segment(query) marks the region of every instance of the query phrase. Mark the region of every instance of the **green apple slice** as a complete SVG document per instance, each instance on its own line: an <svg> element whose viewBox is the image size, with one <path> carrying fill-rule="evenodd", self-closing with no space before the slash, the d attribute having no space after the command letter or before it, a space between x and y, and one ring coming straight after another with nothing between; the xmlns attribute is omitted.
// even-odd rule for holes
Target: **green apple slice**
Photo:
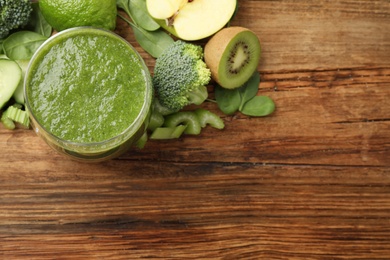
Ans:
<svg viewBox="0 0 390 260"><path fill-rule="evenodd" d="M188 1L189 0L146 0L146 3L147 9L149 13L153 18L158 19L167 19L175 15Z"/></svg>
<svg viewBox="0 0 390 260"><path fill-rule="evenodd" d="M211 36L224 27L232 17L235 11L237 4L237 0L196 0L188 1L190 0L181 1L180 4L175 4L180 8L173 13L171 8L165 15L172 14L168 17L162 18L156 18L158 10L168 9L168 3L174 0L146 0L149 2L148 9L149 13L153 16L162 27L180 39L190 41L199 40ZM158 17L163 17L162 15Z"/></svg>

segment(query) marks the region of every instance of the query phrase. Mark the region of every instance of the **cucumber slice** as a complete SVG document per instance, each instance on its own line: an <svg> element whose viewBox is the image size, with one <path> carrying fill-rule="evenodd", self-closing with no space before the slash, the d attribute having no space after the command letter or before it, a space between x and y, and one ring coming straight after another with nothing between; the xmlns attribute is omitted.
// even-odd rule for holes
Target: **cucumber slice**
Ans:
<svg viewBox="0 0 390 260"><path fill-rule="evenodd" d="M24 104L24 77L26 73L27 68L29 63L29 60L16 60L16 61L22 70L22 77L17 88L16 89L13 95L13 97L17 103L25 105Z"/></svg>
<svg viewBox="0 0 390 260"><path fill-rule="evenodd" d="M5 59L0 59L0 109L4 106L5 102L6 104L12 96L18 86L19 82L21 81L22 75L22 71L18 64L14 61Z"/></svg>

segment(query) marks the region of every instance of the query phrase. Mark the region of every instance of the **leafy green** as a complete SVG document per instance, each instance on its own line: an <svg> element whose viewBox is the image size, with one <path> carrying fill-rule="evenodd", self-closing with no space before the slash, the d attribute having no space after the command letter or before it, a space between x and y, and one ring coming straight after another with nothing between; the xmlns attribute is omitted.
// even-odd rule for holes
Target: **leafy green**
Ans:
<svg viewBox="0 0 390 260"><path fill-rule="evenodd" d="M5 53L7 57L13 60L25 60L30 59L38 48L39 48L42 43L49 38L38 33L30 31L19 31L12 34L7 38L3 41L3 48Z"/></svg>
<svg viewBox="0 0 390 260"><path fill-rule="evenodd" d="M118 16L125 21L132 27L135 37L137 41L143 49L155 58L159 57L162 52L170 45L174 42L173 38L166 33L160 29L153 31L148 31L142 28L136 24L130 21L123 16L118 13Z"/></svg>
<svg viewBox="0 0 390 260"><path fill-rule="evenodd" d="M116 3L118 8L119 8L123 9L133 22L133 23L142 28L148 31L154 31L160 28L160 26L148 13L145 0L117 0Z"/></svg>
<svg viewBox="0 0 390 260"><path fill-rule="evenodd" d="M149 53L149 54L155 58L159 57L163 51L171 45L174 41L170 36L163 31L161 30L151 31L147 31L133 24L130 24L133 29L134 35L137 41L143 49Z"/></svg>
<svg viewBox="0 0 390 260"><path fill-rule="evenodd" d="M40 34L47 37L50 37L52 33L52 29L51 25L47 22L43 16L39 7L39 3L32 3L32 6L33 10L26 28L27 28L32 31Z"/></svg>
<svg viewBox="0 0 390 260"><path fill-rule="evenodd" d="M145 0L130 0L128 5L129 7L129 12L131 15L131 19L138 25L144 29L148 31L154 31L160 28L160 26L148 13Z"/></svg>
<svg viewBox="0 0 390 260"><path fill-rule="evenodd" d="M244 114L250 116L265 116L269 115L274 112L275 108L275 106L274 101L270 98L266 96L255 96L255 97L251 99L247 102L245 104L241 111Z"/></svg>
<svg viewBox="0 0 390 260"><path fill-rule="evenodd" d="M239 108L241 101L241 97L240 93L238 89L226 89L220 86L221 85L216 85L215 88L215 97L217 104L219 108L224 114L229 115L230 115L236 112Z"/></svg>
<svg viewBox="0 0 390 260"><path fill-rule="evenodd" d="M245 115L252 116L266 116L274 112L275 108L275 105L272 99L266 96L256 96L257 94L260 82L260 74L256 71L251 77L242 87L235 89L227 89L222 87L218 85L215 88L215 96L217 104L220 110L226 114L229 115L233 114L238 111Z"/></svg>
<svg viewBox="0 0 390 260"><path fill-rule="evenodd" d="M255 72L250 78L244 85L245 86L240 87L239 90L241 97L241 102L239 108L239 110L243 110L242 109L246 102L247 102L251 99L256 96L259 88L260 80L260 76L259 72Z"/></svg>

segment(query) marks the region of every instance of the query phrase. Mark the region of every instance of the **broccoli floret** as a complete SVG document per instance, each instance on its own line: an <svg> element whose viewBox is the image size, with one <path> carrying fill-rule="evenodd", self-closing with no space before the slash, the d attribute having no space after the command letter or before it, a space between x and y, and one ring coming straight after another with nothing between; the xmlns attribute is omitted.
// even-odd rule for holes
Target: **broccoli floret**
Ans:
<svg viewBox="0 0 390 260"><path fill-rule="evenodd" d="M205 101L208 96L207 88L206 85L211 81L211 73L203 59L203 50L201 46L178 40L168 47L156 60L153 78L153 83L157 97L162 105L167 108L172 110L177 111L188 105L193 104L199 105Z"/></svg>
<svg viewBox="0 0 390 260"><path fill-rule="evenodd" d="M11 30L23 27L28 23L32 9L30 0L0 0L0 39L4 38L8 35Z"/></svg>

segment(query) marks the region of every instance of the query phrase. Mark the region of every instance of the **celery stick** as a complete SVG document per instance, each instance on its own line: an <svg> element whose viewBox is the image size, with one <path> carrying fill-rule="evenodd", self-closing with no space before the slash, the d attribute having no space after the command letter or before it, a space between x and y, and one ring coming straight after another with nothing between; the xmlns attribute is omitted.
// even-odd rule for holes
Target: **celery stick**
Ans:
<svg viewBox="0 0 390 260"><path fill-rule="evenodd" d="M217 115L213 113L212 112L202 108L199 108L194 111L198 118L201 126L203 128L207 126L205 125L209 125L217 129L223 129L224 127L224 123L222 119Z"/></svg>
<svg viewBox="0 0 390 260"><path fill-rule="evenodd" d="M3 125L4 124L8 124L9 123L7 119L8 119L14 122L18 123L24 128L28 129L29 127L29 122L30 124L28 113L18 107L14 106L11 106L7 108L7 110L3 113L2 118ZM3 118L4 116L5 123L4 123Z"/></svg>
<svg viewBox="0 0 390 260"><path fill-rule="evenodd" d="M145 146L147 142L148 138L148 136L146 132L137 140L136 144L135 142L135 147L140 148L138 149L143 149Z"/></svg>
<svg viewBox="0 0 390 260"><path fill-rule="evenodd" d="M3 123L4 127L10 130L11 130L15 129L15 125L13 121L12 120L8 118L6 111L4 111L1 118L1 122Z"/></svg>
<svg viewBox="0 0 390 260"><path fill-rule="evenodd" d="M179 126L169 127L160 127L156 128L152 133L151 132L150 139L156 140L173 139L179 138L183 133L187 127L186 125L177 125Z"/></svg>
<svg viewBox="0 0 390 260"><path fill-rule="evenodd" d="M180 125L186 125L187 127L184 132L185 134L196 135L200 134L201 130L201 127L198 118L194 112L188 111L182 111L169 115L165 118L164 126L170 127L174 127Z"/></svg>

